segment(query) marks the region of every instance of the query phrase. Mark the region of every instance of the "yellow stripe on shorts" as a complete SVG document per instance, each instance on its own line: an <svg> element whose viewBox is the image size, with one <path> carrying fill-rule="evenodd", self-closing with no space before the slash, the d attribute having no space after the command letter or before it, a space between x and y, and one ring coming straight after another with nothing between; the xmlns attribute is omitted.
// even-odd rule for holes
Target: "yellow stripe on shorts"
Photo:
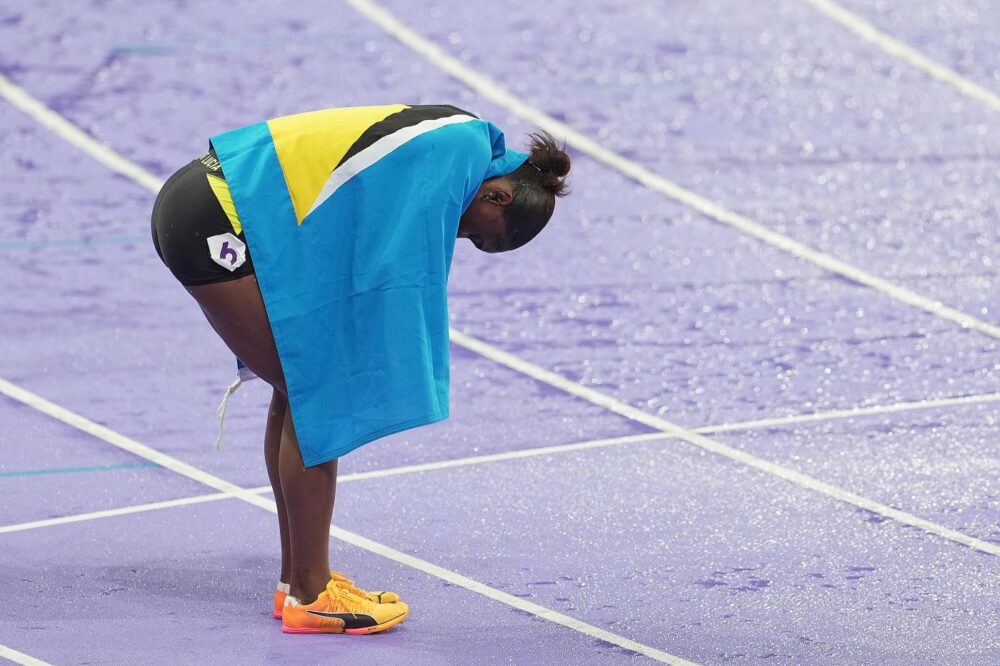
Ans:
<svg viewBox="0 0 1000 666"><path fill-rule="evenodd" d="M239 218L227 183L224 178L210 174L206 174L210 186L221 206L226 214L235 233L238 235L242 232L242 225Z"/></svg>

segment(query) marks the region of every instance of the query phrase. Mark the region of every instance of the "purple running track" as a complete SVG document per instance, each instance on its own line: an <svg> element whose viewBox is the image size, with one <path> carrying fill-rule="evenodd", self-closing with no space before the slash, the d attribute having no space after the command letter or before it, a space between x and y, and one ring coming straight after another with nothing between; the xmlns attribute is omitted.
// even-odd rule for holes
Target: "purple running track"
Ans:
<svg viewBox="0 0 1000 666"><path fill-rule="evenodd" d="M853 36L803 3L786 0L750 11L745 3L563 2L516 6L392 0L385 5L417 31L530 102L650 169L811 246L994 323L999 136L989 110ZM351 481L340 486L335 524L632 640L700 663L996 663L1000 658L999 560L672 440ZM576 154L571 186L546 234L516 254L489 258L460 243L450 285L452 324L458 329L637 408L687 427L998 391L997 341L836 277L699 215ZM368 584L398 589L414 609L408 621L382 637L284 637L268 611L277 568L276 525L268 512L229 500L0 535L0 583L11 602L0 604L0 643L51 662L262 663L644 663L647 659L336 541L335 565ZM0 377L185 462L246 487L267 483L260 452L267 390L252 384L233 399L223 451L213 451L216 404L233 371L231 359L189 298L160 264L147 237L152 193L108 170L4 102L0 107L0 293ZM52 0L0 8L0 72L84 130L161 178L202 151L213 132L276 115L334 105L453 102L498 122L514 140L533 128L474 94L343 5L311 0L290 6L254 1L237 10L207 3L82 2L72 13ZM716 440L987 542L1000 544L995 409L988 404L741 430L713 435ZM345 474L650 432L646 427L453 346L453 417L446 423L389 437L344 459ZM208 493L206 488L0 396L0 525ZM984 86L996 80L998 24L981 3L921 0L908 12L845 2L881 27Z"/></svg>

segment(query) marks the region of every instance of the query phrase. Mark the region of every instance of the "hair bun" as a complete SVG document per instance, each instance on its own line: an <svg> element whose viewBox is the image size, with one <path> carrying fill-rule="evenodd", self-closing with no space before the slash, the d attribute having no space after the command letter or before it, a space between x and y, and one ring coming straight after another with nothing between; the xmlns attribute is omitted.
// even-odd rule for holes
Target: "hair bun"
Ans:
<svg viewBox="0 0 1000 666"><path fill-rule="evenodd" d="M571 166L570 156L564 150L565 146L558 143L549 133L542 131L530 134L530 149L529 162L543 174L545 189L555 196L563 196L568 193L568 187L563 179L569 173Z"/></svg>

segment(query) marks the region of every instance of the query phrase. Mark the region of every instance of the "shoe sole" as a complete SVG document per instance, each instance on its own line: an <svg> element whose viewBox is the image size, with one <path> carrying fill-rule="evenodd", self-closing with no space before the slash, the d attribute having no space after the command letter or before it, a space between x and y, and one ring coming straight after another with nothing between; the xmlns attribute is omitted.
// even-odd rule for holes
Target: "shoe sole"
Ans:
<svg viewBox="0 0 1000 666"><path fill-rule="evenodd" d="M286 633L297 634L338 634L342 633L354 635L362 635L376 633L384 631L402 622L407 617L408 611L388 621L378 625L354 629L343 629L338 631L310 628L290 628L283 625L281 630Z"/></svg>

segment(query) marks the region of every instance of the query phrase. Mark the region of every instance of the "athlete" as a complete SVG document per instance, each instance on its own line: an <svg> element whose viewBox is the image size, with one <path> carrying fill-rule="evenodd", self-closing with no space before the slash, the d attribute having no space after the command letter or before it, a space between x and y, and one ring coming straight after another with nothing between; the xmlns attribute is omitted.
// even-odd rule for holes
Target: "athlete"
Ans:
<svg viewBox="0 0 1000 666"><path fill-rule="evenodd" d="M467 238L479 250L493 254L522 247L540 232L554 212L555 198L565 195L570 158L550 135L531 134L528 154L509 149L499 128L457 107L398 105L329 109L273 119L211 137L208 153L172 174L158 194L152 212L152 240L162 261L199 304L209 322L243 367L273 387L264 440L265 461L277 508L281 547L281 572L274 598L274 614L288 633L375 633L396 625L407 617L408 607L395 592L367 592L330 567L328 549L339 456L379 437L444 419L448 416L449 360L446 285L456 238Z"/></svg>

